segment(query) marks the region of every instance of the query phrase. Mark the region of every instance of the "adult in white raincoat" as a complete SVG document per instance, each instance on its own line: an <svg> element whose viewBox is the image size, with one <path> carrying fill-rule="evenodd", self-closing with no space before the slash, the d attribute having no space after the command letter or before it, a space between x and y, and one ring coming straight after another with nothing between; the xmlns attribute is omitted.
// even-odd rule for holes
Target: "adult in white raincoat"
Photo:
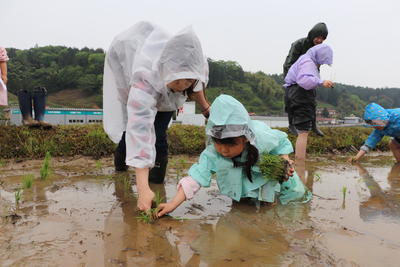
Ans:
<svg viewBox="0 0 400 267"><path fill-rule="evenodd" d="M138 206L140 210L149 210L154 194L149 187L148 182L163 183L168 159L168 149L166 131L174 111L181 107L188 97L200 104L203 111L203 115L208 116L209 103L205 99L203 89L208 81L208 64L203 54L200 42L191 27L187 27L177 34L172 36L156 25L148 22L140 22L116 36L106 54L103 86L104 128L108 135L115 143L119 143L114 155L114 162L117 171L127 170L127 165L135 167L139 197Z"/></svg>

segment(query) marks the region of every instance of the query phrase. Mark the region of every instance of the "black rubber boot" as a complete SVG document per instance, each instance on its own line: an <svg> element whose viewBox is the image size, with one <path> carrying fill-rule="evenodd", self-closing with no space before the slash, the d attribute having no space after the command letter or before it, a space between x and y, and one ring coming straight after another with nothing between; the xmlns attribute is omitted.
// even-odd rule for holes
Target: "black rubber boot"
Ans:
<svg viewBox="0 0 400 267"><path fill-rule="evenodd" d="M39 122L40 126L44 128L44 129L48 129L53 128L51 124L44 121L45 112L46 106L46 100L47 90L43 87L35 87L32 94L34 111L35 115L35 120Z"/></svg>
<svg viewBox="0 0 400 267"><path fill-rule="evenodd" d="M292 112L288 112L288 123L289 121L288 131L289 133L295 136L298 136L298 132L294 125L292 124L293 122L293 117L291 113Z"/></svg>
<svg viewBox="0 0 400 267"><path fill-rule="evenodd" d="M288 132L293 135L296 136L298 136L298 132L294 125L290 124L288 127Z"/></svg>
<svg viewBox="0 0 400 267"><path fill-rule="evenodd" d="M163 183L165 178L168 161L168 155L165 155L161 156L156 156L155 166L150 170L149 177L149 182L157 184L161 184Z"/></svg>
<svg viewBox="0 0 400 267"><path fill-rule="evenodd" d="M21 111L22 117L22 124L29 127L39 127L39 123L37 121L32 118L32 98L31 93L26 90L21 90L19 91L18 92L18 96L19 106Z"/></svg>
<svg viewBox="0 0 400 267"><path fill-rule="evenodd" d="M323 137L326 135L317 127L316 119L315 121L314 119L313 123L313 127L312 131L318 135L318 136Z"/></svg>
<svg viewBox="0 0 400 267"><path fill-rule="evenodd" d="M126 171L128 170L128 166L126 164L126 147L125 136L125 132L124 132L120 141L114 153L114 161L115 171L120 172Z"/></svg>
<svg viewBox="0 0 400 267"><path fill-rule="evenodd" d="M326 135L318 128L316 126L314 129L313 127L313 132L315 132L318 136L323 137Z"/></svg>

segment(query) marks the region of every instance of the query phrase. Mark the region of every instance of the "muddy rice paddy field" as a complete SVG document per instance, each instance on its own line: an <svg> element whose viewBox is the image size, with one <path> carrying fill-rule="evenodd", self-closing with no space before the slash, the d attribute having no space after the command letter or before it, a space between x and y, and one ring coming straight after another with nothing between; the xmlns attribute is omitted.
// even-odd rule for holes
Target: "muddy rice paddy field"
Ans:
<svg viewBox="0 0 400 267"><path fill-rule="evenodd" d="M215 182L208 188L202 188L193 200L186 202L170 215L164 217L151 224L142 222L136 209L137 196L133 171L123 174L114 173L111 157L97 160L81 157L51 159L51 173L47 179L40 179L40 169L44 161L0 161L0 266L400 266L400 164L395 164L392 157L388 154L371 156L362 164L352 165L345 162L345 158L335 157L312 158L307 162L304 175L305 183L314 194L313 200L306 204L261 206L254 203L234 203L228 198L220 195ZM178 156L170 159L170 167L165 185L151 186L168 200L175 194L177 181L196 158ZM33 181L29 189L26 180L29 175Z"/></svg>

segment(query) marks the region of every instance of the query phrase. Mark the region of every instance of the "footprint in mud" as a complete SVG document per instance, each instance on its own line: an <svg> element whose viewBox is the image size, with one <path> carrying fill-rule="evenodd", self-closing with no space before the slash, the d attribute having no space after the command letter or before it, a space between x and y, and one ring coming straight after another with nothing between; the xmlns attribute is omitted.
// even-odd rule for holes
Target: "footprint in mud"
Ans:
<svg viewBox="0 0 400 267"><path fill-rule="evenodd" d="M21 216L15 213L11 214L4 216L4 220L7 222L14 224L23 217L21 217Z"/></svg>
<svg viewBox="0 0 400 267"><path fill-rule="evenodd" d="M186 207L186 208L188 211L184 213L187 214L196 215L200 215L201 213L199 211L203 212L205 209L202 205L194 203L192 203L190 207Z"/></svg>

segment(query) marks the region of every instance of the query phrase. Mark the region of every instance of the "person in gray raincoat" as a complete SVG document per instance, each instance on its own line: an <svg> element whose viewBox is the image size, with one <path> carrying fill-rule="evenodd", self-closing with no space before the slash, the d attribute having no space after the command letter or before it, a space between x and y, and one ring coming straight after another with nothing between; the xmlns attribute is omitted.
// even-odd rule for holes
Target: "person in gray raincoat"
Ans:
<svg viewBox="0 0 400 267"><path fill-rule="evenodd" d="M103 88L104 128L109 137L118 145L114 155L114 163L117 171L124 171L129 166L135 167L138 192L139 196L138 203L139 210L149 210L154 194L150 188L148 182L163 183L168 160L168 148L166 131L174 111L181 107L188 97L197 102L203 111L203 115L208 116L209 104L205 98L203 91L208 81L208 63L203 54L200 42L191 27L187 27L175 35L171 35L157 25L147 22L140 22L116 36L106 54L104 69Z"/></svg>
<svg viewBox="0 0 400 267"><path fill-rule="evenodd" d="M326 39L328 34L328 30L326 24L321 22L316 24L308 33L307 37L301 38L291 44L291 47L285 61L283 65L283 78L285 78L291 66L297 61L299 57L307 52L310 48L314 46L322 43ZM295 135L298 135L298 133L293 125L293 111L288 107L287 103L287 99L285 97L285 110L288 114L289 126L289 132ZM325 135L316 127L316 123L315 121L313 129L315 133L321 136Z"/></svg>

